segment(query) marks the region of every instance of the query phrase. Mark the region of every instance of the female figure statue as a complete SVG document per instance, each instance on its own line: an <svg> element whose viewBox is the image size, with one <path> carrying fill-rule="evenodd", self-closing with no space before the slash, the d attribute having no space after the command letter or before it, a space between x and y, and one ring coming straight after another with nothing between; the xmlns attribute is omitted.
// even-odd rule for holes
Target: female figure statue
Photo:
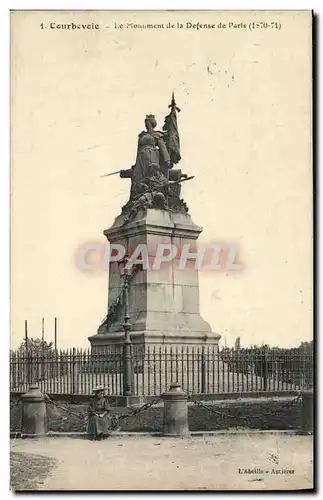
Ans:
<svg viewBox="0 0 323 500"><path fill-rule="evenodd" d="M138 142L136 162L132 168L128 170L123 170L119 173L121 178L130 177L132 180L130 200L138 193L138 186L143 180L149 176L149 168L151 164L157 164L160 168L161 172L166 176L168 170L171 166L170 158L165 141L166 136L164 132L154 130L157 124L154 115L147 115L145 121L146 130L141 132L138 137Z"/></svg>
<svg viewBox="0 0 323 500"><path fill-rule="evenodd" d="M138 147L136 163L134 170L134 179L139 181L148 175L148 169L151 164L155 164L160 165L162 171L166 166L170 167L170 157L165 142L165 133L163 132L154 130L157 124L154 115L147 115L145 121L146 130L140 133L138 137Z"/></svg>

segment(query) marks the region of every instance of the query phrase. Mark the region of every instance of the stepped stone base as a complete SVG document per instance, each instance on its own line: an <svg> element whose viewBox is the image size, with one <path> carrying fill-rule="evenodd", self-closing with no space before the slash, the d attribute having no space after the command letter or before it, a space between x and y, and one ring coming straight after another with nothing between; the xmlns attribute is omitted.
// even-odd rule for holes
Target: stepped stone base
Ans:
<svg viewBox="0 0 323 500"><path fill-rule="evenodd" d="M180 258L184 246L188 246L190 254L197 251L196 241L203 229L193 223L191 216L157 209L146 209L139 212L131 222L125 224L122 215L117 217L112 227L104 232L110 243L116 243L125 247L130 257L139 245L144 245L147 250L147 266L141 266L132 279L129 288L129 305L131 328L131 338L134 343L179 344L217 344L221 336L213 332L208 322L203 319L200 313L198 271L195 267L195 258L189 255L183 270L180 265ZM123 309L121 304L112 322L105 328L100 328L98 333L89 337L93 352L102 351L112 344L116 346L124 341L123 324ZM120 294L123 287L118 262L110 262L109 273L109 290L108 311ZM177 254L172 260L162 263L159 269L153 269L157 250L163 244L173 245L177 250Z"/></svg>

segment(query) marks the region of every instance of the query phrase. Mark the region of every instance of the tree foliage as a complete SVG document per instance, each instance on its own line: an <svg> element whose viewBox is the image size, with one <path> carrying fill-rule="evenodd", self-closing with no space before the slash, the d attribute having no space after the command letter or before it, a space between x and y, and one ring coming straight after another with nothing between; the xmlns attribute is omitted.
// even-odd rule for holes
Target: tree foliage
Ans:
<svg viewBox="0 0 323 500"><path fill-rule="evenodd" d="M27 343L27 355L34 356L46 356L46 355L54 352L53 346L53 342L48 342L39 338L28 338ZM18 349L18 354L26 355L26 343L24 339L20 345Z"/></svg>

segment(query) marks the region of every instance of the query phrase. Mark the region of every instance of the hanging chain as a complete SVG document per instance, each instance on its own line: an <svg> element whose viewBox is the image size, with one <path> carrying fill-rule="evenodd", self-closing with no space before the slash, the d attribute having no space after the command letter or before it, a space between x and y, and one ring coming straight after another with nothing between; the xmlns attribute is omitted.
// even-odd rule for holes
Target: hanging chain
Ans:
<svg viewBox="0 0 323 500"><path fill-rule="evenodd" d="M118 416L118 420L122 420L135 415L143 411L147 410L153 406L159 403L162 399L160 396L159 397L155 397L152 401L144 404L142 406L131 411L120 415Z"/></svg>
<svg viewBox="0 0 323 500"><path fill-rule="evenodd" d="M112 427L115 431L119 426L119 422L147 410L161 402L162 400L161 396L157 396L150 401L137 408L135 408L120 415L112 414ZM249 415L245 416L239 415L239 419L246 421L276 414L277 415L290 409L298 403L302 399L302 395L300 392L295 398L278 408L265 412L261 412L256 415ZM199 407L203 408L209 412L219 416L222 419L227 419L229 418L234 419L238 418L234 415L231 415L225 412L217 410L211 405L206 404L201 400L197 400L190 394L188 394L188 401ZM45 400L46 404L50 404L83 421L84 425L87 422L89 417L82 414L75 413L66 407L58 404L45 393Z"/></svg>
<svg viewBox="0 0 323 500"><path fill-rule="evenodd" d="M117 426L118 422L127 418L135 415L143 411L147 410L153 406L159 403L162 399L160 396L154 398L151 402L145 403L140 407L132 410L120 415L113 415L112 417L115 422L112 426ZM45 399L46 403L51 404L60 409L84 421L85 424L88 419L88 416L84 416L84 414L79 414L74 412L70 410L66 407L58 404L53 400L45 393Z"/></svg>
<svg viewBox="0 0 323 500"><path fill-rule="evenodd" d="M289 409L298 403L302 398L302 394L300 394L291 401L278 408L274 408L274 409L264 413L260 413L256 415L251 415L245 416L239 415L239 419L246 420L267 416L280 413L285 411ZM210 412L218 415L222 418L236 418L236 416L232 415L214 409L211 405L207 405L200 400L195 400L192 395L188 395L188 400L198 406L205 409Z"/></svg>
<svg viewBox="0 0 323 500"><path fill-rule="evenodd" d="M44 394L45 398L45 402L48 404L51 404L60 409L84 421L85 423L88 419L88 417L83 414L79 414L74 412L70 410L66 407L58 404L46 394Z"/></svg>

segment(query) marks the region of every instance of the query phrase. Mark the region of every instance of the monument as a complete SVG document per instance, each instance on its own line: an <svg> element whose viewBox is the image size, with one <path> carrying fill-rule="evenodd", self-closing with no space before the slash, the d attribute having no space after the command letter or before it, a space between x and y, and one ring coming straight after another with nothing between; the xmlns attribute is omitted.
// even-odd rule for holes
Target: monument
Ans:
<svg viewBox="0 0 323 500"><path fill-rule="evenodd" d="M89 337L93 353L98 352L105 346L123 341L125 335L124 320L124 287L127 286L127 313L131 326L130 337L132 342L143 344L147 342L185 344L217 344L220 337L200 315L199 288L198 270L192 257L196 251L197 240L203 229L192 221L187 205L181 196L181 183L193 179L174 166L181 161L180 142L177 121L178 108L173 93L169 113L166 117L162 131L156 129L157 123L154 115L147 115L145 121L145 130L139 134L136 161L132 168L107 175L119 174L121 179L129 179L131 184L129 200L124 206L111 227L103 232L112 246L126 249L119 260L111 259L109 266L109 288L107 314L98 328L97 333ZM177 248L177 252L157 266L155 262L171 248ZM190 248L184 269L180 261L182 248Z"/></svg>

